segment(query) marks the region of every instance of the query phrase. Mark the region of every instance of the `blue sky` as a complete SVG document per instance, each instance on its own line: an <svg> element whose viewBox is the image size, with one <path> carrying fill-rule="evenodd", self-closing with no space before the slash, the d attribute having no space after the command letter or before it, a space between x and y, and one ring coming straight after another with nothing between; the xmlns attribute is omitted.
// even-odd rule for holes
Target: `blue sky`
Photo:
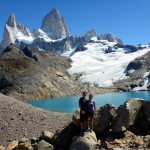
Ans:
<svg viewBox="0 0 150 150"><path fill-rule="evenodd" d="M45 15L50 12L52 8L57 8L60 13L65 19L69 30L71 35L83 35L86 31L94 28L98 34L111 32L119 38L122 39L125 44L146 44L150 42L150 0L0 0L0 41L2 40L3 32L4 27L9 15L13 12L15 14L17 23L19 22L27 26L31 30L36 29L41 27L42 20Z"/></svg>

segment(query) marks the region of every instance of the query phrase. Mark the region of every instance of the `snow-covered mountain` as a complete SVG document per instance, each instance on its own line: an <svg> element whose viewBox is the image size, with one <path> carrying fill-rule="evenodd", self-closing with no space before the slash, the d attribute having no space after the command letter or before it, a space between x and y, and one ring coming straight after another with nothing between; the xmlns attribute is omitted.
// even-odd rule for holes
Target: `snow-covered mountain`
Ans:
<svg viewBox="0 0 150 150"><path fill-rule="evenodd" d="M46 51L46 50L50 51L50 50L60 54L64 53L65 51L69 51L70 49L74 49L82 45L86 45L91 39L91 38L96 36L97 35L95 30L93 29L88 31L82 36L69 36L69 32L65 21L63 17L61 17L57 9L54 8L54 9L43 18L42 24L40 29L35 29L31 31L24 25L20 23L17 24L15 19L15 15L14 14L9 17L4 30L4 33L2 42L0 46L3 50L4 49L12 43L17 45L19 49L20 48L23 49L28 45L41 51ZM111 34L105 34L98 36L101 39L108 39L108 41L116 41L119 45L121 40L120 40Z"/></svg>
<svg viewBox="0 0 150 150"><path fill-rule="evenodd" d="M17 24L15 19L15 15L13 14L9 17L5 27L4 30L3 39L1 43L2 50L3 49L4 49L12 43L18 45L18 47L21 47L22 44L27 45L35 42L38 49L48 50L44 46L37 43L37 39L40 39L44 41L46 46L47 42L49 45L53 42L59 41L69 36L69 32L66 25L64 18L60 16L59 11L55 9L51 9L53 10L47 15L43 18L41 29L35 29L31 32L25 25L23 25L20 23ZM49 48L51 48L50 46Z"/></svg>
<svg viewBox="0 0 150 150"><path fill-rule="evenodd" d="M127 71L128 64L136 58L145 54L150 51L150 46L148 45L142 45L138 47L131 46L127 45L119 45L119 44L115 42L117 41L111 42L107 40L99 40L99 38L95 37L91 39L92 40L83 47L86 48L82 51L78 51L74 50L64 53L65 56L69 56L72 60L72 66L69 70L70 74L74 75L78 78L80 82L85 83L86 83L100 87L108 87L113 86L114 83L123 80L130 78L131 77L127 75ZM150 83L148 82L148 78L149 72L144 71L146 72L143 72L143 78L145 82L141 88L138 88L138 84L137 86L134 90L146 90ZM134 71L133 68L132 70L128 70L130 72ZM149 70L147 71L150 71L150 67Z"/></svg>

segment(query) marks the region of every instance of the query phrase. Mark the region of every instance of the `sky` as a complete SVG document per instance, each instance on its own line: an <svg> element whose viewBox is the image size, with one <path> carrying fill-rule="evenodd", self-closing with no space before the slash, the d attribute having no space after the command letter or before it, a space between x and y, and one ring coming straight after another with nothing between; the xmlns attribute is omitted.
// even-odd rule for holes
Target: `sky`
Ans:
<svg viewBox="0 0 150 150"><path fill-rule="evenodd" d="M44 17L47 14L54 8L58 9L61 16L63 16L66 22L70 35L83 35L87 31L91 29L95 29L98 35L102 33L111 33L119 38L126 44L130 44L134 45L141 44L146 44L150 42L150 0L0 0L0 41L2 40L4 27L10 14L15 13L17 23L21 22L20 23L25 25L31 30L40 28Z"/></svg>

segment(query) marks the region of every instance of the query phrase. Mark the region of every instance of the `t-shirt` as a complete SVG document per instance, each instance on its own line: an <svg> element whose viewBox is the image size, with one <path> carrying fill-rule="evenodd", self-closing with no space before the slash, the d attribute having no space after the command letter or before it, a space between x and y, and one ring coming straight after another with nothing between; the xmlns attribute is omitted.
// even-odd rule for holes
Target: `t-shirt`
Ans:
<svg viewBox="0 0 150 150"><path fill-rule="evenodd" d="M86 108L87 112L94 112L94 108L95 102L93 101L91 102L87 101L86 104Z"/></svg>
<svg viewBox="0 0 150 150"><path fill-rule="evenodd" d="M82 97L79 99L79 104L80 108L84 111L86 110L86 102L87 100Z"/></svg>

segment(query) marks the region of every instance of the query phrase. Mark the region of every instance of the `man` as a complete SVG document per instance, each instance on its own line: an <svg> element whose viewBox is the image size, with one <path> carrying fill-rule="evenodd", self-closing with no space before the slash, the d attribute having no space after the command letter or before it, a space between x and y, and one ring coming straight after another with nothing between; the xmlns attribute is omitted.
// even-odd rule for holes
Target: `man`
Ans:
<svg viewBox="0 0 150 150"><path fill-rule="evenodd" d="M91 93L89 96L89 99L86 103L86 113L87 127L90 127L90 131L93 131L93 126L94 118L94 114L96 114L96 105L94 101L93 100L93 96Z"/></svg>
<svg viewBox="0 0 150 150"><path fill-rule="evenodd" d="M85 113L86 109L86 100L87 102L86 98L87 92L84 91L82 94L82 96L79 100L80 116L80 127L81 131L84 131L86 128L86 123L85 121L86 117L86 113L85 115L86 111Z"/></svg>

